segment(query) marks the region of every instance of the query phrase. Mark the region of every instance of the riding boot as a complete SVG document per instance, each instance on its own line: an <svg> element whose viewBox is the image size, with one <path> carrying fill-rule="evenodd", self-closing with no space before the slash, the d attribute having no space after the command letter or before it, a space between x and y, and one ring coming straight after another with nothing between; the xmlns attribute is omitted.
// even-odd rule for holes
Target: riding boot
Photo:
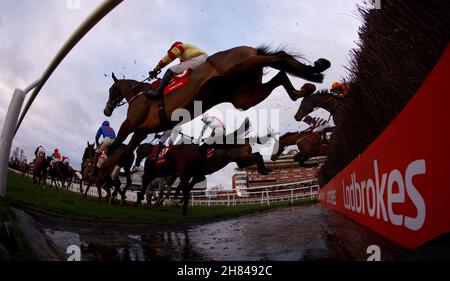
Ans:
<svg viewBox="0 0 450 281"><path fill-rule="evenodd" d="M172 72L169 68L169 70L167 70L160 82L160 83L156 89L147 91L146 95L151 98L158 98L162 96L164 89L168 84L169 83L172 76Z"/></svg>

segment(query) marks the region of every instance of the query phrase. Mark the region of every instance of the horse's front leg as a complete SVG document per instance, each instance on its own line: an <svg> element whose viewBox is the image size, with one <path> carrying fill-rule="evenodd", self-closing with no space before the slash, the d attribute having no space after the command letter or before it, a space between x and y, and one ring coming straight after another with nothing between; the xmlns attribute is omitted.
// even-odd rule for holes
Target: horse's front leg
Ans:
<svg viewBox="0 0 450 281"><path fill-rule="evenodd" d="M85 190L84 195L85 199L87 196L87 194L89 190L91 185L89 181L88 183Z"/></svg>
<svg viewBox="0 0 450 281"><path fill-rule="evenodd" d="M132 125L127 118L122 124L114 141L110 146L108 149L107 154L108 158L109 157L118 145L124 142L127 137L134 131L134 129Z"/></svg>
<svg viewBox="0 0 450 281"><path fill-rule="evenodd" d="M258 153L253 153L252 156L254 160L257 165L258 171L261 174L266 175L273 171L273 170L266 167L264 159L261 154L257 152Z"/></svg>
<svg viewBox="0 0 450 281"><path fill-rule="evenodd" d="M127 168L125 169L126 181L126 185L120 194L121 195L122 203L125 203L126 197L126 193L129 188L132 184L132 180L130 170L131 169Z"/></svg>
<svg viewBox="0 0 450 281"><path fill-rule="evenodd" d="M281 71L269 81L262 85L263 93L268 96L273 90L279 86L283 86L292 101L295 101L300 98L305 96L305 95L313 93L316 89L315 85L307 83L302 86L300 90L295 89L286 73L283 71Z"/></svg>
<svg viewBox="0 0 450 281"><path fill-rule="evenodd" d="M182 190L183 196L183 202L182 215L185 216L187 215L187 211L189 202L189 195L191 188L192 190L193 185L190 181L191 176L181 176L180 179L180 183L178 188Z"/></svg>
<svg viewBox="0 0 450 281"><path fill-rule="evenodd" d="M147 129L141 128L140 128L136 130L135 131L130 141L127 146L124 154L122 157L124 158L134 152L134 151L141 143L143 141L147 138L148 133Z"/></svg>

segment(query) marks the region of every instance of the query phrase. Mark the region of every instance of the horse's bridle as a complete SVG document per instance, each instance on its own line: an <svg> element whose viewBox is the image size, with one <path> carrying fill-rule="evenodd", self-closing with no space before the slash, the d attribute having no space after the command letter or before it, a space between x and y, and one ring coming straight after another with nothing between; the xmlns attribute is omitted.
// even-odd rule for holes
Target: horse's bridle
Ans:
<svg viewBox="0 0 450 281"><path fill-rule="evenodd" d="M126 104L126 103L130 103L139 96L145 93L142 91L134 95L135 96L131 98L130 101L126 100L126 99L132 92L135 88L139 86L139 84L137 84L131 87L130 92L123 94L117 98L112 101L111 103L114 108L117 108L122 106ZM125 99L125 101L121 101L124 99ZM145 82L148 78L145 80L144 80ZM139 82L142 83L144 82ZM115 106L113 105L116 104Z"/></svg>

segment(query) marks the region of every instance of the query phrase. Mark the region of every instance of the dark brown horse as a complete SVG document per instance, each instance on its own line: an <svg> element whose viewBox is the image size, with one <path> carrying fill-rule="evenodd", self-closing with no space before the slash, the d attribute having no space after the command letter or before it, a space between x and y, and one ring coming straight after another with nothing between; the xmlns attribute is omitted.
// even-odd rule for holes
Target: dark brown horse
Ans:
<svg viewBox="0 0 450 281"><path fill-rule="evenodd" d="M42 155L38 155L35 160L34 162L33 173L33 182L36 184L41 185L41 181L44 187L46 183L47 173L47 169L49 165L50 161L50 158Z"/></svg>
<svg viewBox="0 0 450 281"><path fill-rule="evenodd" d="M298 133L286 133L285 135L281 136L278 142L278 145L275 146L275 150L272 154L271 160L274 161L282 154L286 147L293 145L297 145L299 152L294 156L294 160L299 162L299 165L305 167L310 167L315 165L305 164L305 163L309 158L319 156L326 156L328 152L328 144L320 141L320 135L316 133L310 132L302 132Z"/></svg>
<svg viewBox="0 0 450 281"><path fill-rule="evenodd" d="M189 194L194 185L205 180L205 175L209 175L222 169L230 163L235 162L239 168L244 168L256 164L258 168L258 172L262 174L267 174L272 171L265 166L263 156L259 153L252 153L252 148L247 139L245 144L225 144L206 146L199 146L195 144L184 144L173 146L165 155L165 164L161 165L157 165L155 161L148 158L145 163L144 172L141 191L138 195L137 205L141 202L149 184L157 177L165 177L175 175L180 176L180 182L175 196L176 198L181 190L183 193L183 215L187 214ZM211 149L214 149L212 153Z"/></svg>
<svg viewBox="0 0 450 281"><path fill-rule="evenodd" d="M271 52L266 48L237 47L232 49L214 54L208 60L193 71L190 76L190 83L171 94L164 97L165 110L163 114L166 120L171 120L172 112L180 108L187 109L191 114L191 119L194 111L194 100L202 101L203 110L207 110L215 105L226 102L232 103L236 108L246 110L265 100L276 87L283 86L286 90L290 98L295 101L302 96L302 91L297 91L291 83L286 73L314 82L323 82L323 72L331 66L330 62L324 59L317 60L313 66L306 65L296 60L294 56L290 55L283 51ZM148 88L147 84L131 80L119 80L113 75L114 83L109 92L109 99L104 110L105 116L110 116L117 105L125 98L129 104L127 118L121 125L116 139L110 150L110 153L132 133L134 133L132 138L127 147L126 153L132 153L148 134L163 131L171 128L178 123L171 121L167 123L160 120L157 101L148 99L142 92ZM271 67L281 71L267 83L263 83L263 67Z"/></svg>
<svg viewBox="0 0 450 281"><path fill-rule="evenodd" d="M76 175L75 171L71 166L67 165L60 161L58 161L51 165L49 171L48 169L48 174L51 179L50 184L51 188L54 182L55 183L55 187L58 188L58 180L61 184L61 188L67 187L65 188L67 188L72 184L73 180Z"/></svg>
<svg viewBox="0 0 450 281"><path fill-rule="evenodd" d="M339 119L339 112L340 108L343 104L344 98L333 95L328 92L328 90L322 90L312 94L306 92L295 116L295 120L300 121L306 116L312 112L317 108L322 108L330 112L333 117L333 120L336 125L338 125Z"/></svg>
<svg viewBox="0 0 450 281"><path fill-rule="evenodd" d="M83 155L84 160L82 164L83 178L87 185L84 195L86 197L92 183L95 184L97 188L99 199L101 199L101 189L104 188L107 192L107 200L108 202L111 196L109 188L114 187L114 191L111 198L116 198L117 194L121 195L122 204L124 203L126 198L126 192L132 183L131 174L131 168L134 162L134 154L125 155L127 156L121 159L125 149L125 145L120 145L112 155L104 162L96 175L92 173L95 169L96 161L94 144L90 145L88 141L88 144ZM118 176L112 175L117 163L124 169L127 182L124 188L121 190L121 182Z"/></svg>

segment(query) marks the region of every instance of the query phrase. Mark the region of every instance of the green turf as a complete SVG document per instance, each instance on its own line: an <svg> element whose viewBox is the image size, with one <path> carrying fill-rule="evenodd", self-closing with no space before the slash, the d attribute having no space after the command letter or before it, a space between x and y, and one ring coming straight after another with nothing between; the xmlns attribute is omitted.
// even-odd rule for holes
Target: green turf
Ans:
<svg viewBox="0 0 450 281"><path fill-rule="evenodd" d="M259 204L249 205L238 205L230 207L226 206L189 206L187 217L181 216L181 207L171 206L157 208L145 206L135 207L132 204L115 206L91 197L83 198L81 194L67 191L57 191L53 189L43 188L33 184L31 180L13 172L8 173L7 194L6 199L10 204L18 206L26 207L59 215L62 215L74 218L110 221L135 222L173 223L228 218L284 206L313 203L309 200L296 201L292 204L288 202L272 203L268 206Z"/></svg>

